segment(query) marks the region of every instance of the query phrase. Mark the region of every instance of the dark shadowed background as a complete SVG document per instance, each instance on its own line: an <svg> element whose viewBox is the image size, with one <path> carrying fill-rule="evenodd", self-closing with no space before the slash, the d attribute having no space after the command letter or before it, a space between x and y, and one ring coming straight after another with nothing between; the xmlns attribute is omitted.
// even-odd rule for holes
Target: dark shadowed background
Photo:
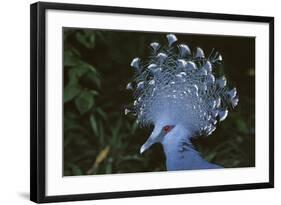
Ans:
<svg viewBox="0 0 281 205"><path fill-rule="evenodd" d="M165 161L162 147L158 144L153 146L142 155L139 154L139 149L150 134L152 128L138 128L134 118L124 115L124 107L132 102L132 94L125 89L126 85L133 77L133 72L129 64L135 56L146 57L150 54L149 44L154 41L166 45L166 33L154 33L68 28L63 28L64 48L64 132L63 155L64 163L64 176L137 172L158 171L165 170ZM236 86L239 97L239 104L235 109L231 110L227 119L218 125L216 131L209 137L199 137L193 140L195 146L205 159L225 167L246 167L255 166L255 38L245 37L185 34L176 34L179 42L185 43L193 50L198 46L202 48L207 56L214 47L222 54L223 64L214 69L217 76L226 75L229 87Z"/></svg>

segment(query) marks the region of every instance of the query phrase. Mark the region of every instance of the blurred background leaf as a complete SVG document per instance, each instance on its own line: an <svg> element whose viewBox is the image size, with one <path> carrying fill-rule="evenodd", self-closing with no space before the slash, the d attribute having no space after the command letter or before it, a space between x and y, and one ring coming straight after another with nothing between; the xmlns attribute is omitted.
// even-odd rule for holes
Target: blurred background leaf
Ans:
<svg viewBox="0 0 281 205"><path fill-rule="evenodd" d="M79 110L80 114L83 114L91 109L94 104L94 100L93 96L90 92L83 90L85 91L80 92L79 96L75 99L75 103L78 110Z"/></svg>
<svg viewBox="0 0 281 205"><path fill-rule="evenodd" d="M156 171L165 171L165 160L162 148L159 144L154 145L142 155L139 154L139 149L151 132L151 127L139 129L133 118L124 115L124 108L132 102L132 95L124 88L133 76L130 66L131 59L137 56L149 56L149 42L156 41L162 44L166 43L165 34L161 33L131 32L64 28L64 94L63 98L64 108L64 176L78 175L122 173ZM223 123L218 125L217 129L211 136L206 138L198 136L193 142L197 150L208 160L226 167L244 167L255 166L255 51L255 38L206 35L184 34L177 34L179 41L187 43L192 50L198 45L207 53L216 47L222 54L225 63L216 68L217 75L226 75L229 85L236 85L240 99L237 109L231 111L229 117Z"/></svg>

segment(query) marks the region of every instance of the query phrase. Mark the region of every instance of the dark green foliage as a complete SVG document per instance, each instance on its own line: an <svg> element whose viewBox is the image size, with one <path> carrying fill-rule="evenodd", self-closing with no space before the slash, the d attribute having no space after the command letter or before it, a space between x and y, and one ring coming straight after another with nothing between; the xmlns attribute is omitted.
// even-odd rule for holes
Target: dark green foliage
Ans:
<svg viewBox="0 0 281 205"><path fill-rule="evenodd" d="M150 134L152 128L138 128L133 118L124 115L124 108L132 102L132 94L125 89L126 84L133 78L133 72L130 67L131 59L136 56L149 56L149 42L156 41L162 44L166 43L165 34L153 33L108 31L81 29L70 29L64 28L64 94L63 98L64 108L64 176L75 175L155 171L161 171L165 170L163 151L161 145L155 145L142 155L139 154L139 149ZM192 35L184 35L176 34L180 41L185 42L192 48L199 45L207 54L214 47L222 53L225 63L216 70L218 75L224 74L231 80L228 84L237 86L240 101L236 110L231 111L229 116L209 138L199 137L193 140L195 146L207 160L217 163L225 167L242 167L255 165L255 123L254 66L254 47L255 43L253 38Z"/></svg>

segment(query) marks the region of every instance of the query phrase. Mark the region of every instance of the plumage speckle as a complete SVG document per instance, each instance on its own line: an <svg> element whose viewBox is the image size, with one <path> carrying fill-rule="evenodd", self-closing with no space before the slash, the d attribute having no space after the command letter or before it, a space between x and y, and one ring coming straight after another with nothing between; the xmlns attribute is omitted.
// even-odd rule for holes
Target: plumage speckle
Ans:
<svg viewBox="0 0 281 205"><path fill-rule="evenodd" d="M186 67L187 72L193 71L193 70L197 69L197 68L196 64L192 61L188 61Z"/></svg>
<svg viewBox="0 0 281 205"><path fill-rule="evenodd" d="M133 90L132 83L128 83L126 86L126 89L129 90Z"/></svg>
<svg viewBox="0 0 281 205"><path fill-rule="evenodd" d="M178 46L180 57L185 57L191 55L191 53L190 49L187 45L183 44L182 44L178 45Z"/></svg>
<svg viewBox="0 0 281 205"><path fill-rule="evenodd" d="M152 42L150 45L154 51L156 51L160 48L160 44L156 42Z"/></svg>
<svg viewBox="0 0 281 205"><path fill-rule="evenodd" d="M158 66L155 64L150 64L147 68L151 70L156 69Z"/></svg>
<svg viewBox="0 0 281 205"><path fill-rule="evenodd" d="M205 55L203 50L199 47L197 47L196 51L195 58L205 58Z"/></svg>
<svg viewBox="0 0 281 205"><path fill-rule="evenodd" d="M237 96L231 99L232 108L233 107L234 109L238 104L239 100Z"/></svg>
<svg viewBox="0 0 281 205"><path fill-rule="evenodd" d="M164 53L159 53L157 56L159 64L162 65L166 59L167 57L168 56Z"/></svg>
<svg viewBox="0 0 281 205"><path fill-rule="evenodd" d="M206 61L205 65L202 67L206 70L208 71L206 72L212 72L212 63L211 65L210 61Z"/></svg>
<svg viewBox="0 0 281 205"><path fill-rule="evenodd" d="M126 115L131 112L130 110L126 108L124 114L125 112L125 116Z"/></svg>
<svg viewBox="0 0 281 205"><path fill-rule="evenodd" d="M134 69L139 69L140 67L140 58L134 58L131 63L131 65L130 63L131 67L136 68Z"/></svg>
<svg viewBox="0 0 281 205"><path fill-rule="evenodd" d="M221 121L225 120L228 114L228 110L221 110L223 111L219 111L218 115L219 113L219 120Z"/></svg>
<svg viewBox="0 0 281 205"><path fill-rule="evenodd" d="M236 88L233 88L233 89L227 92L228 97L231 99L234 99L232 98L236 97L237 92Z"/></svg>
<svg viewBox="0 0 281 205"><path fill-rule="evenodd" d="M169 47L173 45L172 44L176 42L177 41L177 37L173 34L169 34L165 37L167 37Z"/></svg>
<svg viewBox="0 0 281 205"><path fill-rule="evenodd" d="M226 79L224 75L223 77L222 77L218 79L216 79L216 84L217 84L219 88L224 88L226 85Z"/></svg>
<svg viewBox="0 0 281 205"><path fill-rule="evenodd" d="M206 83L210 85L211 83L211 85L214 84L215 80L215 79L214 75L210 74L209 73L206 77Z"/></svg>
<svg viewBox="0 0 281 205"><path fill-rule="evenodd" d="M186 66L187 65L186 61L182 59L178 59L177 62L177 69L183 70Z"/></svg>
<svg viewBox="0 0 281 205"><path fill-rule="evenodd" d="M144 82L139 82L137 85L137 89L143 89L144 87Z"/></svg>

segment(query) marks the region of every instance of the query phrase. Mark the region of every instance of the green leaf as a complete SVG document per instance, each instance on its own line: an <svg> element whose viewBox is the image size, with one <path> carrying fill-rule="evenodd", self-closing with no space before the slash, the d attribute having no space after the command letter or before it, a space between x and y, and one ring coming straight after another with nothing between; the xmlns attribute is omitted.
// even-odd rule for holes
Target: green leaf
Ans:
<svg viewBox="0 0 281 205"><path fill-rule="evenodd" d="M141 162L142 161L140 157L137 155L129 155L124 157L120 160L119 164L120 163L128 161L136 161Z"/></svg>
<svg viewBox="0 0 281 205"><path fill-rule="evenodd" d="M97 74L97 71L95 67L88 63L83 61L80 61L79 68L84 70L87 71L94 72L92 73Z"/></svg>
<svg viewBox="0 0 281 205"><path fill-rule="evenodd" d="M90 118L90 122L92 129L96 136L98 136L98 128L96 119L94 115L91 115Z"/></svg>
<svg viewBox="0 0 281 205"><path fill-rule="evenodd" d="M105 144L105 138L104 140L105 137L104 126L101 121L98 121L99 135L99 141L102 146L106 145Z"/></svg>
<svg viewBox="0 0 281 205"><path fill-rule="evenodd" d="M70 167L74 176L75 174L77 176L78 175L82 175L83 174L80 168L76 165L71 163L72 164L69 164Z"/></svg>
<svg viewBox="0 0 281 205"><path fill-rule="evenodd" d="M98 114L99 113L100 116L105 120L107 120L107 118L106 114L101 108L97 108L96 110Z"/></svg>
<svg viewBox="0 0 281 205"><path fill-rule="evenodd" d="M135 122L134 122L131 127L130 133L131 133L132 136L135 132L138 126L139 125Z"/></svg>
<svg viewBox="0 0 281 205"><path fill-rule="evenodd" d="M244 134L247 134L249 132L249 128L247 126L246 122L244 120L240 119L239 118L236 122L237 127L240 132Z"/></svg>
<svg viewBox="0 0 281 205"><path fill-rule="evenodd" d="M101 88L101 81L100 77L98 73L88 72L86 76L89 81L90 82L94 85L99 89Z"/></svg>
<svg viewBox="0 0 281 205"><path fill-rule="evenodd" d="M92 46L92 49L95 45L95 34L94 36L93 34L89 36L89 40L90 44L89 44L91 48Z"/></svg>
<svg viewBox="0 0 281 205"><path fill-rule="evenodd" d="M97 31L95 32L97 36L99 39L100 40L107 46L109 45L109 42L108 41L104 36L102 31Z"/></svg>
<svg viewBox="0 0 281 205"><path fill-rule="evenodd" d="M208 153L205 157L206 160L211 162L216 156L218 154L215 152L212 152Z"/></svg>
<svg viewBox="0 0 281 205"><path fill-rule="evenodd" d="M75 104L77 108L81 115L82 114L83 114L90 110L94 104L94 100L93 96L90 92L86 91L82 91L75 100Z"/></svg>
<svg viewBox="0 0 281 205"><path fill-rule="evenodd" d="M69 80L68 78L69 82L68 80L68 85L71 84L77 84L78 82L77 74L76 73L76 69L74 68L72 68L68 70L68 76Z"/></svg>
<svg viewBox="0 0 281 205"><path fill-rule="evenodd" d="M93 80L98 88L101 88L101 82L99 78L97 77L93 79Z"/></svg>
<svg viewBox="0 0 281 205"><path fill-rule="evenodd" d="M76 68L76 73L78 77L80 77L86 73L86 72L91 71L94 69L95 71L95 68L89 64L81 61L80 63Z"/></svg>
<svg viewBox="0 0 281 205"><path fill-rule="evenodd" d="M77 95L78 95L80 91L80 87L76 84L73 84L71 83L67 85L64 89L64 103L65 103L71 100Z"/></svg>
<svg viewBox="0 0 281 205"><path fill-rule="evenodd" d="M93 90L89 91L91 92L93 96L98 96L99 94L97 91Z"/></svg>
<svg viewBox="0 0 281 205"><path fill-rule="evenodd" d="M111 174L112 172L112 158L111 158L108 160L107 161L105 173L107 174Z"/></svg>
<svg viewBox="0 0 281 205"><path fill-rule="evenodd" d="M88 32L84 31L86 32L78 32L76 35L77 40L83 45L88 48L94 48L95 46L95 36L92 32Z"/></svg>
<svg viewBox="0 0 281 205"><path fill-rule="evenodd" d="M89 68L86 65L85 67L83 62L82 64L76 66L71 68L71 69L68 70L68 76L69 80L68 84L77 84L79 80L79 78L85 74L85 72L86 74Z"/></svg>
<svg viewBox="0 0 281 205"><path fill-rule="evenodd" d="M65 50L64 53L64 66L74 66L78 64L79 62L79 61L75 54L72 50Z"/></svg>

